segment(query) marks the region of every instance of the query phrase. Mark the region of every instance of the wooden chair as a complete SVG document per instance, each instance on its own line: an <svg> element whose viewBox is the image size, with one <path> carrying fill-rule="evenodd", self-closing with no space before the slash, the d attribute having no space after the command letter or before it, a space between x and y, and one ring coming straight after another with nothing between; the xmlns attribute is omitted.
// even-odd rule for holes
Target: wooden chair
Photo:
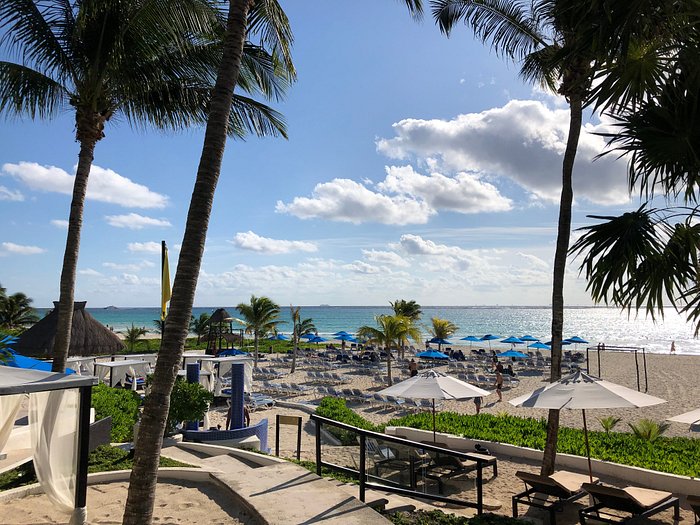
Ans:
<svg viewBox="0 0 700 525"><path fill-rule="evenodd" d="M519 470L515 475L524 482L526 490L512 497L512 513L514 518L518 518L518 504L535 507L545 510L549 513L549 525L556 525L556 513L562 511L564 504L575 501L586 495L582 487L585 482L590 480L589 476L566 471L559 471L549 476L544 476Z"/></svg>
<svg viewBox="0 0 700 525"><path fill-rule="evenodd" d="M582 488L593 497L594 504L579 511L580 524L585 525L587 519L614 524L625 524L638 517L649 517L670 508L674 508L674 524L677 525L680 519L679 499L668 492L636 487L628 487L624 489L608 486L585 483Z"/></svg>

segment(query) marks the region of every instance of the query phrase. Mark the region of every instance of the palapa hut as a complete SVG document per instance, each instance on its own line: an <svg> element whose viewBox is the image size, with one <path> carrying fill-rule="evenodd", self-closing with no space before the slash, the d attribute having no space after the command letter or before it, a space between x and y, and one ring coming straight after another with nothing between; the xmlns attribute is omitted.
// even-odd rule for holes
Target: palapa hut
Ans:
<svg viewBox="0 0 700 525"><path fill-rule="evenodd" d="M234 333L232 322L235 320L225 308L217 308L208 320L209 329L207 337L207 345L206 354L212 355L217 354L220 350L229 348L229 343L232 347L235 343L242 344L243 337L241 329L235 331L240 333Z"/></svg>
<svg viewBox="0 0 700 525"><path fill-rule="evenodd" d="M123 349L124 345L118 336L92 317L85 309L86 302L75 302L69 351L69 356L111 355ZM23 355L44 358L50 358L52 353L58 318L58 302L54 302L54 309L42 319L21 335L13 348L18 353Z"/></svg>

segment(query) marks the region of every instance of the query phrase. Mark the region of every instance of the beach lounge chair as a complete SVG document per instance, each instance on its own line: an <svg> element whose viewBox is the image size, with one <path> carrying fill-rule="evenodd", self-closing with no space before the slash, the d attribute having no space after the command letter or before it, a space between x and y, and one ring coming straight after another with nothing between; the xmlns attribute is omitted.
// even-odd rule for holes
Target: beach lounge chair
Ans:
<svg viewBox="0 0 700 525"><path fill-rule="evenodd" d="M582 488L593 498L594 504L579 511L580 524L585 525L589 519L599 522L615 524L626 524L639 517L649 517L670 508L674 508L674 524L677 525L680 519L679 499L668 492L636 487L629 487L622 489L610 486L585 483Z"/></svg>
<svg viewBox="0 0 700 525"><path fill-rule="evenodd" d="M559 471L549 476L544 476L519 470L515 475L524 482L526 490L512 497L512 513L514 518L518 518L518 504L534 507L545 510L549 513L549 525L556 525L556 513L562 510L564 503L575 501L586 495L583 484L590 480L589 476L565 471Z"/></svg>
<svg viewBox="0 0 700 525"><path fill-rule="evenodd" d="M687 498L687 501L694 513L695 517L695 525L700 525L700 496L689 495Z"/></svg>

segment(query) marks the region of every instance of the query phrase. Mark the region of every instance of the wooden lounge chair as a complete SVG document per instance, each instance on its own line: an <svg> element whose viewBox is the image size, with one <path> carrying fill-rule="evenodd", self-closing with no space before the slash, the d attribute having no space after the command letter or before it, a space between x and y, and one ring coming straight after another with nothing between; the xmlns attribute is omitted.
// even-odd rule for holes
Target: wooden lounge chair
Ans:
<svg viewBox="0 0 700 525"><path fill-rule="evenodd" d="M625 524L638 517L648 517L673 507L674 511L674 524L678 524L680 518L679 499L666 492L637 487L629 487L622 489L608 486L585 483L582 488L592 496L595 505L579 510L580 524L585 525L587 519L591 519L597 522L616 524Z"/></svg>
<svg viewBox="0 0 700 525"><path fill-rule="evenodd" d="M512 497L512 513L514 518L518 518L518 503L538 508L548 511L550 525L556 525L556 513L562 511L564 503L575 501L586 495L582 487L584 483L590 480L589 476L566 471L559 471L549 476L544 476L519 470L515 475L524 482L526 490Z"/></svg>
<svg viewBox="0 0 700 525"><path fill-rule="evenodd" d="M694 513L695 517L695 525L700 525L700 496L689 495L687 498L687 501Z"/></svg>

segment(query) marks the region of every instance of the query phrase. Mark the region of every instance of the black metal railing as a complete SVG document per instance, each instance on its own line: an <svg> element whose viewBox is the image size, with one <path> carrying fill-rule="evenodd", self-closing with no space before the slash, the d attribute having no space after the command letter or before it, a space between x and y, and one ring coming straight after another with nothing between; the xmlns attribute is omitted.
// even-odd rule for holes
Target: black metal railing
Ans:
<svg viewBox="0 0 700 525"><path fill-rule="evenodd" d="M481 456L449 449L426 442L421 443L398 437L365 430L314 414L310 416L315 425L317 473L320 477L323 467L344 473L359 480L359 499L364 502L367 488L398 494L405 496L430 500L467 507L475 508L478 514L483 514L483 468L490 463ZM359 447L359 459L355 468L323 461L321 442L323 426L330 426L356 434ZM398 446L395 450L406 450L410 452L406 458L396 457L387 459L386 463L393 461L394 466L399 462L409 474L408 486L401 481L391 480L380 475L381 462L374 464L374 475L368 468L368 440L378 443L388 443ZM455 474L467 473L472 471L476 472L475 486L476 490L476 502L445 496L440 493L444 482ZM422 491L418 489L417 472L422 472L424 477L438 484L438 494L429 493L425 484ZM449 464L444 458L453 458L452 465L460 465L462 461L466 461L474 467L446 471L441 465Z"/></svg>

